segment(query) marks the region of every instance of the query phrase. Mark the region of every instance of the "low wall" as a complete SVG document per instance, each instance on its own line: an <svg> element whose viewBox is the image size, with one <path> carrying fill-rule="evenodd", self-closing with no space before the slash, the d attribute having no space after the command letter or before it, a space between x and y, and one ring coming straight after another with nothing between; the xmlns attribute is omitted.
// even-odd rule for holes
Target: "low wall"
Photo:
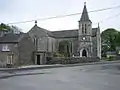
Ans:
<svg viewBox="0 0 120 90"><path fill-rule="evenodd" d="M69 64L82 63L93 62L97 62L101 60L97 57L49 57L47 61L47 64Z"/></svg>

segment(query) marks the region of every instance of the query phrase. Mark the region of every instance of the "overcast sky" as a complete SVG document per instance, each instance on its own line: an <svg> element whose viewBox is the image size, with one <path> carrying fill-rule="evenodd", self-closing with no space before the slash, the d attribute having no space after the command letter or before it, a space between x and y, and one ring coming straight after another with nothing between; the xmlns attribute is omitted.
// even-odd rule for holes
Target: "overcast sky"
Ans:
<svg viewBox="0 0 120 90"><path fill-rule="evenodd" d="M6 23L4 24L15 22L31 20L41 18L45 18L53 16L64 15L74 13L80 13L82 12L85 0L0 0L0 23ZM101 21L102 21L102 23L100 23L101 32L102 31L107 28L112 28L119 29L120 31L120 8L118 8L114 9L100 12L89 13L89 16L93 24L93 27L97 27L97 23ZM59 30L63 30L74 29L78 28L78 22L81 16L82 15L75 15L77 16L73 16L62 18L54 19L42 21L38 21L38 26L52 31ZM88 11L100 9L105 8L112 7L120 5L120 0L86 0L86 3ZM30 22L28 23L16 24L12 24L17 26L23 30L23 32L27 32L28 31L34 26L34 22ZM118 15L119 13L119 17Z"/></svg>

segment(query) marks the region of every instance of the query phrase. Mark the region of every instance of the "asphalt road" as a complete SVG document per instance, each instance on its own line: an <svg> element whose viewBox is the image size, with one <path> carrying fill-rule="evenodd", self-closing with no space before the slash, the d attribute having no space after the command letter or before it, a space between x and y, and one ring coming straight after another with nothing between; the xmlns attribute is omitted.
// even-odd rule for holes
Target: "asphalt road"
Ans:
<svg viewBox="0 0 120 90"><path fill-rule="evenodd" d="M118 63L114 64L98 65L76 66L77 67L65 67L48 69L34 70L15 72L3 73L5 72L0 72L0 74L9 75L6 77L0 78L0 90L120 90L120 64Z"/></svg>

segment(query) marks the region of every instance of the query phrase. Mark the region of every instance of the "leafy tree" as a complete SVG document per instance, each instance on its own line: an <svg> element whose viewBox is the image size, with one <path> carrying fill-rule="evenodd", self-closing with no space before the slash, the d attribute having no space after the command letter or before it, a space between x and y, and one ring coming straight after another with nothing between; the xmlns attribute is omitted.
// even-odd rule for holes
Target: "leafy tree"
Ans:
<svg viewBox="0 0 120 90"><path fill-rule="evenodd" d="M119 31L116 37L115 44L116 46L120 46L120 33Z"/></svg>
<svg viewBox="0 0 120 90"><path fill-rule="evenodd" d="M10 26L6 24L2 23L0 25L0 31L5 31L13 33L20 33L21 32L21 28L20 30L17 26Z"/></svg>
<svg viewBox="0 0 120 90"><path fill-rule="evenodd" d="M117 34L118 36L118 31L112 28L108 28L110 29L107 29L101 33L101 37L102 47L102 55L103 55L108 51L115 51L116 45L116 38L118 37Z"/></svg>
<svg viewBox="0 0 120 90"><path fill-rule="evenodd" d="M22 30L16 26L10 26L10 29L14 32L12 33L17 33L17 34L21 32L22 32Z"/></svg>
<svg viewBox="0 0 120 90"><path fill-rule="evenodd" d="M6 30L10 30L10 26L7 25L3 23L1 23L0 26L0 30L4 30L2 31Z"/></svg>

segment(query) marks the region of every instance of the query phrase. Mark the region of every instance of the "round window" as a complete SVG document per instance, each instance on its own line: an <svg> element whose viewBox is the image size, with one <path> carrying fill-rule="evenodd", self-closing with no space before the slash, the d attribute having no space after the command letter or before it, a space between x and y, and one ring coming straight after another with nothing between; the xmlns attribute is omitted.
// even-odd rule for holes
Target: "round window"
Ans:
<svg viewBox="0 0 120 90"><path fill-rule="evenodd" d="M83 37L83 40L85 40L85 37Z"/></svg>

